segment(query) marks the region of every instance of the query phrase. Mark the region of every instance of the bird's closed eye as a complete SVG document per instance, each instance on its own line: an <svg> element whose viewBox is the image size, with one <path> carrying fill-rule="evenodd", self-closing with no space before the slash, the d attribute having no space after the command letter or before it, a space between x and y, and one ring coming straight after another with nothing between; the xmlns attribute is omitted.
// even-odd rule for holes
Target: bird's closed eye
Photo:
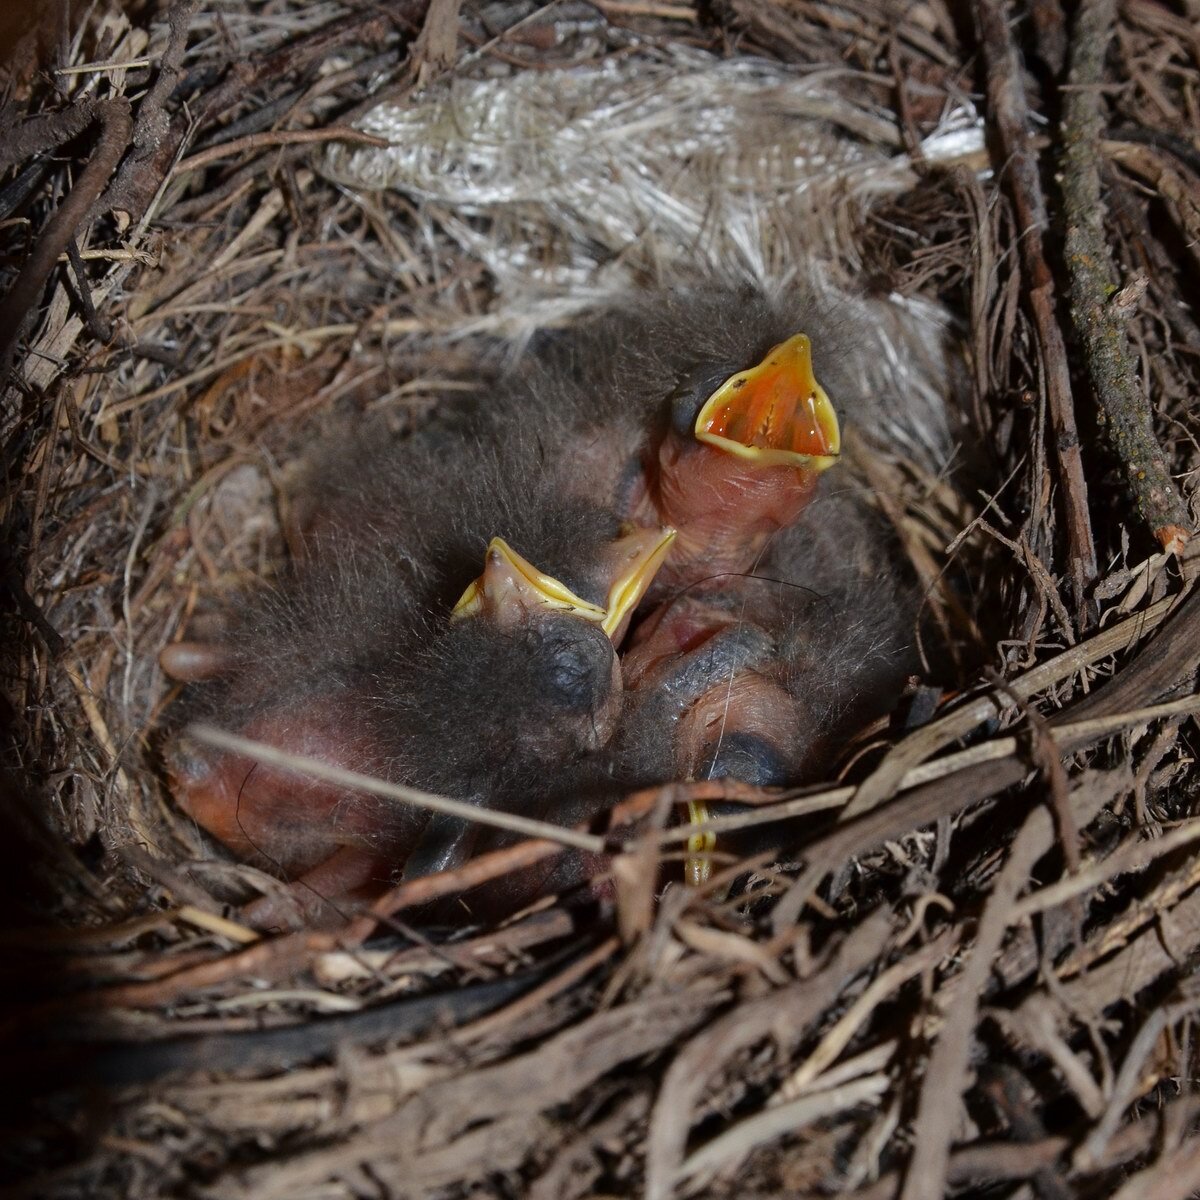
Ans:
<svg viewBox="0 0 1200 1200"><path fill-rule="evenodd" d="M691 372L679 380L669 396L670 423L675 432L683 436L690 436L693 432L697 418L702 408L710 397L733 372L728 365L722 366L710 365L701 370Z"/></svg>
<svg viewBox="0 0 1200 1200"><path fill-rule="evenodd" d="M540 652L546 665L545 683L547 692L557 704L573 710L591 710L602 704L611 688L612 648L607 638L588 628L582 627L577 630L556 632L543 641Z"/></svg>

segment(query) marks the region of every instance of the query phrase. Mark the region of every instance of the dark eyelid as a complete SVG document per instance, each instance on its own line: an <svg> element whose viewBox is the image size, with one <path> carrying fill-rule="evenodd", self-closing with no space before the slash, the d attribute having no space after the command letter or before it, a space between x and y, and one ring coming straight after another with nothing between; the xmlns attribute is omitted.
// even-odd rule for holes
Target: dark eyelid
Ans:
<svg viewBox="0 0 1200 1200"><path fill-rule="evenodd" d="M692 371L679 380L669 396L670 420L673 428L680 434L690 434L702 406L717 388L736 371L727 364L717 365L710 364Z"/></svg>
<svg viewBox="0 0 1200 1200"><path fill-rule="evenodd" d="M611 688L611 644L602 631L582 628L573 620L569 629L552 633L540 648L547 666L546 683L558 693L560 702L573 709L591 710L601 703Z"/></svg>
<svg viewBox="0 0 1200 1200"><path fill-rule="evenodd" d="M780 748L764 737L753 733L739 732L726 733L712 751L706 774L709 778L732 777L757 786L772 786L785 784L790 776L788 763Z"/></svg>

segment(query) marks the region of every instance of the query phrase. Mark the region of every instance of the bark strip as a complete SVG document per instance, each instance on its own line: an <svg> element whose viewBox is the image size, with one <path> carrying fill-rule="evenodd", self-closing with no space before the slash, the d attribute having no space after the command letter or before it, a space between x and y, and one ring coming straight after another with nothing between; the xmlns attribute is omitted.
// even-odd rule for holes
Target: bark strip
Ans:
<svg viewBox="0 0 1200 1200"><path fill-rule="evenodd" d="M1064 101L1061 183L1066 220L1066 253L1071 318L1083 351L1109 445L1120 460L1140 513L1165 552L1179 553L1193 532L1187 508L1171 476L1168 462L1154 434L1149 397L1138 382L1124 327L1124 315L1114 300L1116 269L1107 242L1099 168L1104 122L1100 86L1116 8L1115 0L1085 0L1078 12L1070 52L1069 85Z"/></svg>
<svg viewBox="0 0 1200 1200"><path fill-rule="evenodd" d="M1044 252L1043 236L1048 220L1030 129L1030 116L1023 91L1021 68L1002 0L978 0L975 9L978 35L985 62L989 113L1006 161L1005 178L1018 220L1021 262L1029 283L1028 295L1042 361L1067 530L1071 580L1077 617L1083 615L1086 592L1097 578L1097 565L1064 336L1055 316L1055 283Z"/></svg>

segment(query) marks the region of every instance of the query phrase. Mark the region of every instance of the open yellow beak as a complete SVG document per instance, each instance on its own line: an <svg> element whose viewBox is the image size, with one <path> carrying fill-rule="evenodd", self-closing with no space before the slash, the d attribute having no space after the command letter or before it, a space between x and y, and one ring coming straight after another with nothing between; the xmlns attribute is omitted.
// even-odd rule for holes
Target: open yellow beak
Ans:
<svg viewBox="0 0 1200 1200"><path fill-rule="evenodd" d="M450 619L454 621L486 611L501 616L506 613L538 606L569 613L601 625L606 619L605 610L578 596L558 580L539 571L499 537L494 537L488 546L483 574L466 589L452 611Z"/></svg>
<svg viewBox="0 0 1200 1200"><path fill-rule="evenodd" d="M634 528L619 538L611 547L614 576L607 598L607 610L601 626L611 639L617 633L626 617L632 613L645 594L666 557L676 536L675 529Z"/></svg>
<svg viewBox="0 0 1200 1200"><path fill-rule="evenodd" d="M840 434L836 411L813 373L810 338L802 332L771 349L759 365L731 377L718 388L701 409L693 429L697 439L729 453L764 466L785 465L820 472L835 463L840 451Z"/></svg>
<svg viewBox="0 0 1200 1200"><path fill-rule="evenodd" d="M648 590L675 537L674 529L631 528L607 546L603 553L605 577L612 579L603 609L577 595L557 579L542 573L498 536L489 543L482 575L467 587L451 612L452 622L485 612L503 624L513 622L521 612L541 608L570 614L597 624L612 638Z"/></svg>

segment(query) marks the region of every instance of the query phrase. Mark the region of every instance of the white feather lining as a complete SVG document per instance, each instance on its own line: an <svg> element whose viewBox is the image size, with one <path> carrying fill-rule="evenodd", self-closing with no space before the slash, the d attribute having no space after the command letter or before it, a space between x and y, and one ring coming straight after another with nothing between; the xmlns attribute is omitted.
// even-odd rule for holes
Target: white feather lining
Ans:
<svg viewBox="0 0 1200 1200"><path fill-rule="evenodd" d="M702 51L676 49L667 54L611 54L596 66L520 71L501 77L453 78L405 104L381 103L358 122L361 128L389 140L389 148L333 145L320 169L352 190L400 189L418 200L422 215L492 272L506 316L539 325L639 285L670 285L679 275L692 280L705 274L770 287L815 264L836 265L848 281L860 266L855 239L861 213L871 203L910 188L917 180L891 113L857 104L845 95L848 72L800 72L758 59L721 60ZM945 163L978 153L983 144L979 117L965 97L921 146L927 160Z"/></svg>

